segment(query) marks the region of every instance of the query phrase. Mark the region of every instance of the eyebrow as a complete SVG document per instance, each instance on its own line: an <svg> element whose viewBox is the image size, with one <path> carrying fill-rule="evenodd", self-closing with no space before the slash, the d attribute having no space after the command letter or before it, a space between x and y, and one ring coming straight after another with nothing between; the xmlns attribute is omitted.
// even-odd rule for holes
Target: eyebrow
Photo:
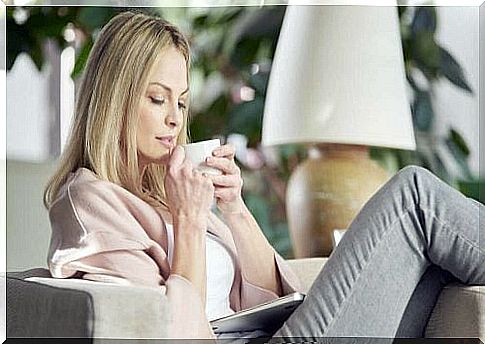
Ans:
<svg viewBox="0 0 485 344"><path fill-rule="evenodd" d="M170 87L159 82L150 82L149 85L153 85L152 84L160 86L165 89L171 93L173 93L171 88ZM189 90L189 88L187 88L179 95L181 96L187 94Z"/></svg>

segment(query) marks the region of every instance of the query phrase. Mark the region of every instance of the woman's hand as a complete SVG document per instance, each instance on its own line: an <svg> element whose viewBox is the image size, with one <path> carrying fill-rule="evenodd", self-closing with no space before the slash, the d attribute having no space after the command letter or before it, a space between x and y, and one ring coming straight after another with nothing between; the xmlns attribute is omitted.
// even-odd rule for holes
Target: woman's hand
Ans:
<svg viewBox="0 0 485 344"><path fill-rule="evenodd" d="M215 188L214 195L217 200L217 206L221 212L230 214L239 213L242 211L244 204L241 193L243 182L240 169L236 164L234 160L235 154L235 147L230 144L226 144L215 149L212 153L213 156L206 159L207 166L213 167L222 171L222 175L207 175L212 181Z"/></svg>
<svg viewBox="0 0 485 344"><path fill-rule="evenodd" d="M180 275L193 283L198 291L204 306L206 302L206 284L207 280L206 263L206 244L205 240L210 210L214 196L214 187L210 179L203 176L201 172L194 169L191 162L185 156L185 152L181 146L176 146L171 153L166 168L166 174L164 183L168 206L173 219L174 241L174 247L171 270L171 274Z"/></svg>
<svg viewBox="0 0 485 344"><path fill-rule="evenodd" d="M193 168L192 164L185 156L184 149L180 146L176 146L172 152L166 167L167 171L164 183L167 200L170 212L172 214L174 222L181 219L191 222L196 221L192 224L203 224L203 226L194 226L197 227L203 227L205 231L214 195L214 187L212 181L197 170Z"/></svg>

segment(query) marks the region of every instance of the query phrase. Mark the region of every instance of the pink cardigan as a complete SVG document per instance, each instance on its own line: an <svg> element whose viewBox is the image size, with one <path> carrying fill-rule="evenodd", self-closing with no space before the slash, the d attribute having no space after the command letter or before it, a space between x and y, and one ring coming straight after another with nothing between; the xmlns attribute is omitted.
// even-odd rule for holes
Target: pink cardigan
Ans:
<svg viewBox="0 0 485 344"><path fill-rule="evenodd" d="M72 277L78 272L84 273L76 275L89 280L129 285L139 285L164 289L169 311L168 338L216 338L205 313L201 298L194 286L189 280L178 274L171 274L167 254L167 233L162 219L156 210L147 203L125 189L113 183L101 180L91 171L85 168L80 168L75 173L71 173L65 184L61 187L58 197L49 210L52 232L48 256L48 265L53 277L60 278ZM231 231L214 213L210 214L208 231L219 237L221 243L227 248L235 263L235 276L230 293L230 305L233 310L238 311L277 298L278 294L248 282L241 269L233 237ZM280 274L284 295L301 289L300 282L279 254L275 250L274 255L276 265Z"/></svg>

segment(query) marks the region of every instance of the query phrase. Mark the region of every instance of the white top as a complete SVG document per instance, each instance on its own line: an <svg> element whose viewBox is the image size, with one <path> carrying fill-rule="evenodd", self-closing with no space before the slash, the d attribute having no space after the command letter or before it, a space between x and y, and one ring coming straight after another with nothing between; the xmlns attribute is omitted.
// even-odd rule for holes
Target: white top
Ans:
<svg viewBox="0 0 485 344"><path fill-rule="evenodd" d="M230 307L229 295L234 278L234 264L227 250L212 233L206 232L206 256L207 286L206 309L206 314L209 321L231 314L235 313ZM173 225L166 224L168 239L168 256L170 267L172 264L174 242Z"/></svg>

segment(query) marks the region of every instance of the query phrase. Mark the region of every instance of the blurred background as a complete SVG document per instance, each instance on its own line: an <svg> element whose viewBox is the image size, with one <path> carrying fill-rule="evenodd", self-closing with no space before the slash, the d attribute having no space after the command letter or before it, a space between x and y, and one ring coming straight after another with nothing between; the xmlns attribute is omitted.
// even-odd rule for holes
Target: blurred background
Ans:
<svg viewBox="0 0 485 344"><path fill-rule="evenodd" d="M308 144L290 144L266 147L261 146L262 125L267 87L278 40L287 6L261 6L138 8L134 10L160 15L178 26L188 37L192 50L191 91L191 137L193 141L218 137L235 145L244 180L244 198L271 243L286 258L294 257L288 226L285 197L289 177L308 154ZM6 11L7 31L6 81L7 97L7 271L31 267L34 255L35 266L45 266L49 227L47 215L41 201L45 178L53 169L65 143L73 115L75 92L89 52L102 26L117 13L130 8L61 6L49 7L9 6ZM455 188L483 203L485 198L479 191L485 177L479 169L479 9L475 7L408 7L398 7L400 33L407 84L407 95L416 142L416 150L370 147L371 158L391 174L409 164L424 166Z"/></svg>

